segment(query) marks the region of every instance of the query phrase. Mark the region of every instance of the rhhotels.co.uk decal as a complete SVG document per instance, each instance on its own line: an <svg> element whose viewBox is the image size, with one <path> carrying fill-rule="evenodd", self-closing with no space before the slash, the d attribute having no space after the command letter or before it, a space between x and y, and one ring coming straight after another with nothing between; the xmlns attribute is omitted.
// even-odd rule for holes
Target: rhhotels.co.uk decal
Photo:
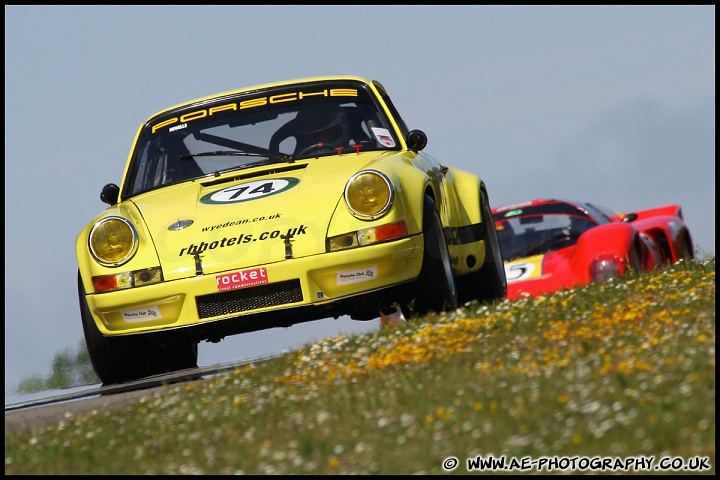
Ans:
<svg viewBox="0 0 720 480"><path fill-rule="evenodd" d="M188 246L181 249L178 256L187 255L193 256L202 253L208 250L213 250L217 248L224 248L243 243L247 243L259 241L264 241L274 239L283 239L287 237L293 238L294 236L307 234L307 226L302 224L300 226L287 229L286 231L276 230L263 232L258 235L240 233L238 236L224 237L221 239L210 242L200 242L197 246L193 243Z"/></svg>
<svg viewBox="0 0 720 480"><path fill-rule="evenodd" d="M275 178L277 179L259 180L236 185L205 195L199 199L201 203L210 204L225 204L243 202L280 193L294 187L299 183L299 179L295 178Z"/></svg>

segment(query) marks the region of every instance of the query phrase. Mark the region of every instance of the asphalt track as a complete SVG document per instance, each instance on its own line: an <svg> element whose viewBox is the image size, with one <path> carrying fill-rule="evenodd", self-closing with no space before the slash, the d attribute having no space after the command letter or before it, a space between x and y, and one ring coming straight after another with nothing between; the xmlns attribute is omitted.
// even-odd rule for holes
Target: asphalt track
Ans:
<svg viewBox="0 0 720 480"><path fill-rule="evenodd" d="M223 364L191 369L149 377L135 381L112 385L95 386L63 395L58 395L20 403L5 405L5 435L22 431L38 429L58 424L64 420L87 414L95 410L99 411L111 407L119 406L144 397L149 397L180 382L197 382L203 378L229 371L246 362L237 362L230 364ZM260 360L254 358L253 363Z"/></svg>

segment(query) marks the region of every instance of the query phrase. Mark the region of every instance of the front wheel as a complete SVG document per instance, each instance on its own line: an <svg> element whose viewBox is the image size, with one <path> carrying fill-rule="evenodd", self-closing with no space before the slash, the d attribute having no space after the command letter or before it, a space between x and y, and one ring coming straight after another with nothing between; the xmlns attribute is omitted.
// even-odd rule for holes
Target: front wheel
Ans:
<svg viewBox="0 0 720 480"><path fill-rule="evenodd" d="M458 300L457 289L452 271L451 261L444 233L435 202L430 196L425 196L423 210L423 224L424 252L423 263L415 292L414 313L424 315L431 311L438 313L442 311L448 311L457 308Z"/></svg>
<svg viewBox="0 0 720 480"><path fill-rule="evenodd" d="M196 342L185 340L163 343L150 341L147 335L133 335L114 338L104 336L97 327L88 306L83 283L78 271L78 292L80 312L87 349L94 371L104 384L114 384L138 379L152 375L197 367L198 348Z"/></svg>

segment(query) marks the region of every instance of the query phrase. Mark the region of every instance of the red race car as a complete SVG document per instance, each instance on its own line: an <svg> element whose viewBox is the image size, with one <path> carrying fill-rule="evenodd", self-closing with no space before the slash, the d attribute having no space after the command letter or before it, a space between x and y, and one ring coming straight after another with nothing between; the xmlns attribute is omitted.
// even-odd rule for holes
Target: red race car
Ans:
<svg viewBox="0 0 720 480"><path fill-rule="evenodd" d="M538 295L620 276L631 270L646 271L665 263L694 258L694 250L690 232L683 219L682 211L679 205L671 205L624 214L595 204L553 199L538 199L499 207L492 210L503 257L508 285L507 299Z"/></svg>

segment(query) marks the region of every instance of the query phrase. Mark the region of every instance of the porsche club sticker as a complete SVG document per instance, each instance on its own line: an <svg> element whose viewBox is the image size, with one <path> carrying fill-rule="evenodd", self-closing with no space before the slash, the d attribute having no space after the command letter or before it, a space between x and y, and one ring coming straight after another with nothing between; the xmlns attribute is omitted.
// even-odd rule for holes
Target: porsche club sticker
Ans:
<svg viewBox="0 0 720 480"><path fill-rule="evenodd" d="M152 306L154 307L149 307L140 309L128 310L121 310L121 314L123 319L126 323L141 322L152 320L162 319L163 318L157 306Z"/></svg>
<svg viewBox="0 0 720 480"><path fill-rule="evenodd" d="M349 271L337 272L337 285L343 285L367 281L377 278L377 266L373 266L367 268Z"/></svg>
<svg viewBox="0 0 720 480"><path fill-rule="evenodd" d="M200 198L200 202L207 204L224 204L244 202L280 193L296 186L300 181L296 178L275 178L277 179L259 180L235 185L206 195Z"/></svg>

